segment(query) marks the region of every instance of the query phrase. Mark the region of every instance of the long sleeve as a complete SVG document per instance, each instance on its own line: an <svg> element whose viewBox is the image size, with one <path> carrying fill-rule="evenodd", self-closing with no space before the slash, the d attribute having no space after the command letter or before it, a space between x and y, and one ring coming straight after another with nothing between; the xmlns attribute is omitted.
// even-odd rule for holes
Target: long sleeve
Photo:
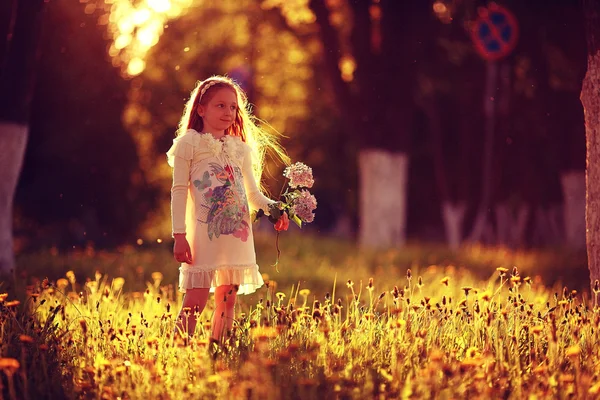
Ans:
<svg viewBox="0 0 600 400"><path fill-rule="evenodd" d="M175 156L173 160L173 181L171 191L171 208L172 230L173 234L180 233L186 233L186 225L185 223L190 171L191 161Z"/></svg>
<svg viewBox="0 0 600 400"><path fill-rule="evenodd" d="M267 214L269 213L268 208L269 205L275 203L275 201L270 199L262 194L257 184L253 174L251 152L247 151L245 155L242 168L242 172L244 180L244 184L248 201L250 208L255 210L262 209Z"/></svg>
<svg viewBox="0 0 600 400"><path fill-rule="evenodd" d="M174 139L174 143L167 153L167 159L168 163L173 169L173 179L171 191L171 208L172 230L173 234L178 233L186 233L186 212L187 206L191 164L194 152L194 141L195 133L192 131Z"/></svg>

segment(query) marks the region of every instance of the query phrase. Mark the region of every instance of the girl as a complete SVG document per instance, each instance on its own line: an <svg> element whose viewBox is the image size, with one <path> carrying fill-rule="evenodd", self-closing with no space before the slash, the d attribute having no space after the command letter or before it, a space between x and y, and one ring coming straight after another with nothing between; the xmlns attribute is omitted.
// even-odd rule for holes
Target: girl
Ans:
<svg viewBox="0 0 600 400"><path fill-rule="evenodd" d="M173 169L173 181L171 193L171 210L175 260L180 263L179 289L185 294L176 328L192 336L195 330L196 322L206 305L210 292L215 292L215 309L212 325L211 340L219 342L232 328L236 295L252 293L264 283L257 267L249 209L263 210L268 215L270 207L277 207L278 203L264 196L256 183L260 181L265 150L273 150L287 165L289 161L273 135L259 128L255 123L244 92L233 80L222 76L214 76L197 84L186 105L172 148L167 152L168 162ZM287 219L287 213L281 213L283 219Z"/></svg>

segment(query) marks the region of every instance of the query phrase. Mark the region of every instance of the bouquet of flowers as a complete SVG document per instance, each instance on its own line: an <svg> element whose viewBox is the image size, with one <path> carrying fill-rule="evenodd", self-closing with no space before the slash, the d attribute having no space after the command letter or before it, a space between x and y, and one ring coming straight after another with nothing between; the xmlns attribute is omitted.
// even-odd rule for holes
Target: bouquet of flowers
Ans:
<svg viewBox="0 0 600 400"><path fill-rule="evenodd" d="M309 223L314 221L315 214L313 212L317 206L317 201L314 195L312 195L308 189L312 188L314 181L312 174L312 168L300 162L297 162L285 169L283 175L288 181L283 185L280 197L280 201L269 206L269 219L274 225L274 227L277 232L277 246L278 256L275 265L279 264L278 263L280 252L278 244L279 232L288 230L290 220L297 224L300 229L303 224ZM259 210L256 217L257 219L266 214L263 210Z"/></svg>

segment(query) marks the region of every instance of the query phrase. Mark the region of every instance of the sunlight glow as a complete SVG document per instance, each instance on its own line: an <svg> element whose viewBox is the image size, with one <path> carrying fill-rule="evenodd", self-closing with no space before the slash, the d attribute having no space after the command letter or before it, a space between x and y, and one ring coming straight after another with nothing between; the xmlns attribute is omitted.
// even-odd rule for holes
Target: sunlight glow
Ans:
<svg viewBox="0 0 600 400"><path fill-rule="evenodd" d="M112 64L120 68L124 77L130 77L138 75L144 71L146 64L146 57L148 52L158 41L169 21L180 16L194 2L199 2L199 0L97 0L96 9L107 10L98 17L98 25L107 25L108 33L112 40L108 53L112 59Z"/></svg>
<svg viewBox="0 0 600 400"><path fill-rule="evenodd" d="M356 69L356 63L354 59L351 55L345 55L341 58L339 67L342 75L342 79L347 82L351 82L354 78L354 72Z"/></svg>

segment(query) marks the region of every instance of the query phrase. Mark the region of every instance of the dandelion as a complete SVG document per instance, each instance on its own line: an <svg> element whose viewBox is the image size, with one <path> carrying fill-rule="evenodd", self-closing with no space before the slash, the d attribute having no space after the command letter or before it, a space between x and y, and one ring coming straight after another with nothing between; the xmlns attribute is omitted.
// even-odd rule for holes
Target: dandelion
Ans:
<svg viewBox="0 0 600 400"><path fill-rule="evenodd" d="M57 280L56 285L59 290L64 290L69 284L68 280L63 278L61 278Z"/></svg>
<svg viewBox="0 0 600 400"><path fill-rule="evenodd" d="M289 185L292 188L303 187L310 188L314 185L314 180L312 174L312 168L308 167L308 166L301 162L297 162L292 165L287 167L284 171L283 176L290 180Z"/></svg>
<svg viewBox="0 0 600 400"><path fill-rule="evenodd" d="M112 282L112 287L114 291L118 291L121 290L124 285L125 280L121 277L116 277Z"/></svg>
<svg viewBox="0 0 600 400"><path fill-rule="evenodd" d="M73 285L75 284L76 280L74 272L72 270L68 270L70 271L67 271L66 276L69 282Z"/></svg>
<svg viewBox="0 0 600 400"><path fill-rule="evenodd" d="M29 335L21 334L19 337L19 341L23 343L34 343L34 339L30 336Z"/></svg>
<svg viewBox="0 0 600 400"><path fill-rule="evenodd" d="M156 285L158 285L163 279L163 274L160 272L153 272L151 275L151 277Z"/></svg>
<svg viewBox="0 0 600 400"><path fill-rule="evenodd" d="M571 346L566 350L565 355L570 358L578 358L581 352L581 350L579 346L577 345L573 345L575 346Z"/></svg>

